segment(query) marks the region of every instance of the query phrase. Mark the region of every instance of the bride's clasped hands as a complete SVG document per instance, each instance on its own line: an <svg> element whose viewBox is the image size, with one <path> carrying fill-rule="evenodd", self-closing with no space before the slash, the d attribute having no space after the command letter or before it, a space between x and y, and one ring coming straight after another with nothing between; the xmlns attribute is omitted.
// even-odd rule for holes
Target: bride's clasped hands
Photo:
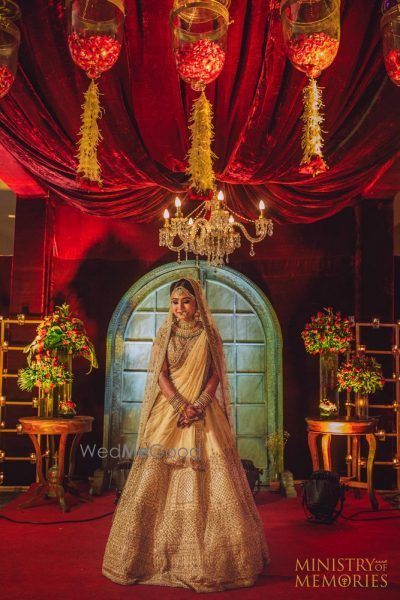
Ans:
<svg viewBox="0 0 400 600"><path fill-rule="evenodd" d="M200 420L204 418L204 411L200 407L196 407L188 403L183 409L179 417L177 424L178 427L189 427L196 421Z"/></svg>

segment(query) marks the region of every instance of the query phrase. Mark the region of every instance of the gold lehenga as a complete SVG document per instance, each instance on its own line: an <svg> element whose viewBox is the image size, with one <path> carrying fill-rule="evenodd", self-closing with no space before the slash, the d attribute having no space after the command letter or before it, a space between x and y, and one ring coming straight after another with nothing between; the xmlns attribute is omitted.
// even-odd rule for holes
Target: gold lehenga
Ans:
<svg viewBox="0 0 400 600"><path fill-rule="evenodd" d="M139 448L115 513L103 560L103 574L115 582L125 585L134 584L147 584L185 587L199 592L216 591L252 585L262 570L269 562L268 549L264 536L262 524L237 452L227 417L216 398L207 408L205 419L197 422L188 428L177 428L177 413L159 390L145 425ZM193 402L198 396L208 377L212 359L205 329L200 324L191 336L182 336L176 326L172 328L167 347L167 360L170 378L186 400Z"/></svg>

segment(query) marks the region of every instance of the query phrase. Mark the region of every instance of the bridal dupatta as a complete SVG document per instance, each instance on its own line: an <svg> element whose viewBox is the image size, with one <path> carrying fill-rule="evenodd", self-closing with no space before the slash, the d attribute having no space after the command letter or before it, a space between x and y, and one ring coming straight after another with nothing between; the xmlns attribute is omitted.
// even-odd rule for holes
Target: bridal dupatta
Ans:
<svg viewBox="0 0 400 600"><path fill-rule="evenodd" d="M197 280L186 278L194 289L197 306L207 339L208 346L211 354L213 363L219 378L219 384L215 396L228 420L232 431L231 402L226 372L226 367L222 341L211 313L208 308L201 285ZM173 320L171 306L169 312L160 328L153 344L148 370L144 396L139 425L136 450L140 449L143 439L143 434L153 406L159 392L158 380L165 357L170 337Z"/></svg>

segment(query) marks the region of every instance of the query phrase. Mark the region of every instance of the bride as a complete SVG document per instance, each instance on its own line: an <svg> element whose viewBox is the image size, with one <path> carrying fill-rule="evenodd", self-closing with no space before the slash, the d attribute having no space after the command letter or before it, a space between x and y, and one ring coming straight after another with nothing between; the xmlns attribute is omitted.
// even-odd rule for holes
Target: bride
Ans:
<svg viewBox="0 0 400 600"><path fill-rule="evenodd" d="M135 459L114 515L103 561L103 574L118 584L146 584L185 587L200 592L219 591L253 585L261 571L270 561L261 521L236 449L230 422L230 402L222 344L199 283L192 279L181 279L171 285L169 314L159 330L153 345L139 427Z"/></svg>

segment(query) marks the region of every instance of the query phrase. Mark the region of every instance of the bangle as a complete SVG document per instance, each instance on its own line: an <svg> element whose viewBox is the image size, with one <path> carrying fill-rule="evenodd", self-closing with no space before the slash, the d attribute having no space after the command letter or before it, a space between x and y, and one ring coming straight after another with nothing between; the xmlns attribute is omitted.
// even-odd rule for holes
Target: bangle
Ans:
<svg viewBox="0 0 400 600"><path fill-rule="evenodd" d="M177 392L168 400L172 407L174 408L175 412L181 414L183 411L186 405L186 403L179 392Z"/></svg>
<svg viewBox="0 0 400 600"><path fill-rule="evenodd" d="M204 391L194 403L194 406L199 407L204 412L209 404L212 402L213 398L211 395Z"/></svg>

